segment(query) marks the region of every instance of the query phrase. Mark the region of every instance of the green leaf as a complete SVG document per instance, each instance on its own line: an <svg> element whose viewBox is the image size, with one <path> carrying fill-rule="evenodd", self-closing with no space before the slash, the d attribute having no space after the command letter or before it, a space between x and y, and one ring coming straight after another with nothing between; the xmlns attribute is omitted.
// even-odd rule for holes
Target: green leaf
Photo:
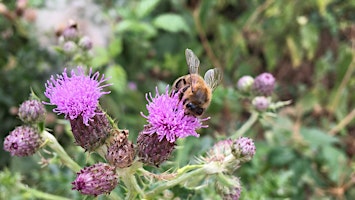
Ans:
<svg viewBox="0 0 355 200"><path fill-rule="evenodd" d="M105 74L106 76L112 78L109 80L111 84L112 83L114 84L111 86L116 92L120 93L124 92L126 88L127 76L125 70L119 65L115 65L110 67L105 71Z"/></svg>
<svg viewBox="0 0 355 200"><path fill-rule="evenodd" d="M335 137L330 135L329 135L321 130L320 129L312 128L301 128L301 134L304 138L311 146L316 147L316 148L321 146L328 145L338 142L340 141Z"/></svg>
<svg viewBox="0 0 355 200"><path fill-rule="evenodd" d="M338 184L342 184L339 182L341 179L341 177L344 177L345 168L346 164L346 158L343 152L332 146L327 145L323 147L321 152L326 162L323 170L326 171L328 175L331 180Z"/></svg>
<svg viewBox="0 0 355 200"><path fill-rule="evenodd" d="M274 166L283 166L293 161L296 157L292 149L283 147L280 146L271 150L268 156L268 163L269 163Z"/></svg>
<svg viewBox="0 0 355 200"><path fill-rule="evenodd" d="M120 37L116 37L115 39L110 42L109 47L109 53L111 57L114 57L118 55L122 52L123 48L122 43L122 38Z"/></svg>
<svg viewBox="0 0 355 200"><path fill-rule="evenodd" d="M138 18L142 18L150 14L153 9L157 7L157 6L160 1L161 0L142 0L138 5L136 9L136 13Z"/></svg>
<svg viewBox="0 0 355 200"><path fill-rule="evenodd" d="M104 65L108 63L110 59L110 57L107 50L105 48L101 47L102 48L95 48L95 58L94 56L91 64L91 65L95 67L103 66Z"/></svg>
<svg viewBox="0 0 355 200"><path fill-rule="evenodd" d="M190 33L189 28L185 21L180 15L172 14L163 14L154 19L153 24L158 28L160 28L166 31L175 33L178 32L182 31L183 32Z"/></svg>
<svg viewBox="0 0 355 200"><path fill-rule="evenodd" d="M151 25L146 23L133 20L124 20L117 25L116 30L118 33L122 33L129 32L137 33L145 37L145 38L149 38L154 37L157 33L156 29Z"/></svg>

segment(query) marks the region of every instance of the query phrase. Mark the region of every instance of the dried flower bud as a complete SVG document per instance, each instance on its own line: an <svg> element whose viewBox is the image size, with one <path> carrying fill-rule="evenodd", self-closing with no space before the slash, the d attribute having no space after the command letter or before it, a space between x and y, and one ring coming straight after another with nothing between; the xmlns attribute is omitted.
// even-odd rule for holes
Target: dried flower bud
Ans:
<svg viewBox="0 0 355 200"><path fill-rule="evenodd" d="M274 89L275 85L275 79L273 75L269 73L263 73L261 74L255 78L253 85L253 88L252 88L254 92L260 95L269 96L271 95Z"/></svg>
<svg viewBox="0 0 355 200"><path fill-rule="evenodd" d="M234 143L232 151L233 155L237 158L245 158L247 162L248 161L251 160L254 155L256 151L256 149L253 140L249 138L245 137L241 137L234 141Z"/></svg>
<svg viewBox="0 0 355 200"><path fill-rule="evenodd" d="M128 130L120 130L122 131L115 130L115 133L109 144L106 157L107 161L112 165L121 168L125 168L130 166L133 162L135 154L133 145L128 139Z"/></svg>
<svg viewBox="0 0 355 200"><path fill-rule="evenodd" d="M98 163L91 166L86 167L77 173L77 177L73 183L72 181L73 190L77 190L85 195L91 195L95 196L106 193L110 193L118 184L118 177L116 174L115 168L105 163Z"/></svg>
<svg viewBox="0 0 355 200"><path fill-rule="evenodd" d="M242 77L238 80L237 87L240 91L245 92L250 92L250 90L254 82L254 79L250 76L244 76Z"/></svg>
<svg viewBox="0 0 355 200"><path fill-rule="evenodd" d="M19 117L23 122L28 123L36 123L41 122L45 120L46 112L46 111L43 105L40 101L34 100L27 100L20 105L19 110L19 114L18 112Z"/></svg>
<svg viewBox="0 0 355 200"><path fill-rule="evenodd" d="M41 142L40 137L37 130L34 128L30 126L20 126L16 128L5 138L4 145L4 150L10 152L12 156L19 156L21 157L33 155L39 148Z"/></svg>
<svg viewBox="0 0 355 200"><path fill-rule="evenodd" d="M252 100L252 104L256 110L261 112L267 110L269 106L270 103L268 98L267 98L263 96L258 96L256 97Z"/></svg>
<svg viewBox="0 0 355 200"><path fill-rule="evenodd" d="M73 119L70 119L70 122L73 134L77 144L81 146L83 148L88 151L93 151L102 145L103 145L112 130L112 128L105 114L96 114L92 119L92 120L88 122L88 126L83 123L83 118L80 114L77 118ZM97 113L99 113L99 110L97 110Z"/></svg>
<svg viewBox="0 0 355 200"><path fill-rule="evenodd" d="M83 36L79 41L79 45L82 49L86 50L90 50L91 49L93 45L91 39L87 36Z"/></svg>
<svg viewBox="0 0 355 200"><path fill-rule="evenodd" d="M167 138L159 139L159 135L155 134L151 134L151 135L141 132L138 137L137 140L137 145L138 147L137 152L139 157L142 162L148 165L151 165L158 166L165 161L168 160L175 146L175 142L171 143L166 139ZM146 126L145 129L147 128Z"/></svg>
<svg viewBox="0 0 355 200"><path fill-rule="evenodd" d="M219 162L223 162L226 157L232 154L232 150L233 140L229 139L225 140L220 141L213 145L213 147L208 151L207 156L205 160L208 162L215 161Z"/></svg>

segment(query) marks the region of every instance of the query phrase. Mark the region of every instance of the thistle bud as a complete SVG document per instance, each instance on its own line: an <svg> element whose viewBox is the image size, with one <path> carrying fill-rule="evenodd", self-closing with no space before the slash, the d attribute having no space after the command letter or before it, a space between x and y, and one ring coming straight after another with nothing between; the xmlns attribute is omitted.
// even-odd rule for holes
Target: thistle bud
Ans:
<svg viewBox="0 0 355 200"><path fill-rule="evenodd" d="M10 152L11 156L19 156L21 157L33 155L39 148L41 141L37 129L34 128L30 126L20 126L16 128L5 138L4 143L4 150Z"/></svg>
<svg viewBox="0 0 355 200"><path fill-rule="evenodd" d="M239 178L235 177L229 177L224 179L227 179L223 181L219 181L217 178L216 185L215 184L217 192L221 195L221 196L223 200L238 200L240 197L241 191L241 187Z"/></svg>
<svg viewBox="0 0 355 200"><path fill-rule="evenodd" d="M254 79L250 76L244 76L242 77L238 80L237 87L240 91L245 92L250 92L250 90L254 82Z"/></svg>
<svg viewBox="0 0 355 200"><path fill-rule="evenodd" d="M252 88L255 93L260 95L269 96L271 95L274 89L275 85L275 79L273 75L269 73L263 73L261 74L255 78L253 85L253 88Z"/></svg>
<svg viewBox="0 0 355 200"><path fill-rule="evenodd" d="M165 138L159 140L159 136L156 134L145 134L141 132L138 137L137 140L137 144L138 148L137 151L139 157L142 162L148 165L158 166L165 161L168 160L175 146L175 142L171 143Z"/></svg>
<svg viewBox="0 0 355 200"><path fill-rule="evenodd" d="M93 45L91 39L87 36L82 37L79 41L79 46L84 50L89 50L91 49Z"/></svg>
<svg viewBox="0 0 355 200"><path fill-rule="evenodd" d="M18 112L19 117L23 122L28 123L36 123L44 121L46 115L46 111L42 103L36 100L27 100L20 105L19 110L19 114Z"/></svg>
<svg viewBox="0 0 355 200"><path fill-rule="evenodd" d="M74 119L70 119L70 122L72 130L76 143L86 150L89 151L93 151L102 145L103 145L112 130L112 128L108 120L105 115L106 114L96 114L92 119L92 120L88 122L88 126L83 123L83 118L81 115Z"/></svg>
<svg viewBox="0 0 355 200"><path fill-rule="evenodd" d="M90 195L97 196L105 193L109 193L115 188L118 183L118 177L116 173L115 168L105 163L98 163L91 166L86 167L77 173L77 178L72 182L73 190L77 190L81 193L85 195Z"/></svg>
<svg viewBox="0 0 355 200"><path fill-rule="evenodd" d="M76 42L70 41L68 41L64 43L63 48L64 52L68 54L74 53L76 51L77 47L78 46L74 43Z"/></svg>
<svg viewBox="0 0 355 200"><path fill-rule="evenodd" d="M256 149L253 140L249 138L245 137L241 137L234 141L234 143L232 151L233 155L237 158L244 158L246 162L247 161L251 160L254 155L256 151Z"/></svg>
<svg viewBox="0 0 355 200"><path fill-rule="evenodd" d="M66 41L73 41L77 39L78 37L78 32L77 28L73 27L68 27L64 29L62 35Z"/></svg>
<svg viewBox="0 0 355 200"><path fill-rule="evenodd" d="M270 103L268 98L267 98L263 96L258 96L256 97L252 100L252 104L256 110L261 112L267 110L269 106Z"/></svg>
<svg viewBox="0 0 355 200"><path fill-rule="evenodd" d="M109 143L106 158L111 165L121 168L125 168L130 166L133 162L135 154L133 145L128 139L128 130L122 130L120 131L116 129L113 137Z"/></svg>

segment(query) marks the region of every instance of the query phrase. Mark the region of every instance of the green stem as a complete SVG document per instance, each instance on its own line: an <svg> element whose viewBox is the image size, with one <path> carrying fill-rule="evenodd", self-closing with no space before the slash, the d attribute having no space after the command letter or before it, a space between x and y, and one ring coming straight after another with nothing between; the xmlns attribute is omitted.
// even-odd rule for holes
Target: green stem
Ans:
<svg viewBox="0 0 355 200"><path fill-rule="evenodd" d="M142 196L144 196L144 192L143 191L138 184L135 175L136 171L142 167L142 163L138 162L134 162L130 167L122 169L119 169L117 172L121 179L124 183L127 188L128 194L127 192L126 199L135 199L137 195L138 194Z"/></svg>
<svg viewBox="0 0 355 200"><path fill-rule="evenodd" d="M72 170L76 172L80 170L81 168L67 153L63 148L58 142L54 136L47 131L45 129L41 134L42 138L46 141L48 141L48 146L55 152L56 152L63 164L65 165Z"/></svg>
<svg viewBox="0 0 355 200"><path fill-rule="evenodd" d="M247 131L252 127L257 120L259 116L259 113L257 112L252 112L251 116L249 118L245 124L243 124L243 126L235 132L236 133L231 136L232 139L237 139L239 137L243 136L245 133Z"/></svg>
<svg viewBox="0 0 355 200"><path fill-rule="evenodd" d="M25 191L31 194L31 196L35 197L35 199L39 199L54 200L70 200L70 199L63 197L46 193L32 188L27 187L29 186L24 185L21 183L19 183L18 186L20 189Z"/></svg>
<svg viewBox="0 0 355 200"><path fill-rule="evenodd" d="M199 168L191 172L180 174L180 176L170 181L165 182L160 185L151 191L146 194L145 199L153 199L155 196L163 191L189 179L193 178L205 173L205 169L203 168ZM181 173L185 171L186 170L182 170ZM202 164L201 166L203 166Z"/></svg>

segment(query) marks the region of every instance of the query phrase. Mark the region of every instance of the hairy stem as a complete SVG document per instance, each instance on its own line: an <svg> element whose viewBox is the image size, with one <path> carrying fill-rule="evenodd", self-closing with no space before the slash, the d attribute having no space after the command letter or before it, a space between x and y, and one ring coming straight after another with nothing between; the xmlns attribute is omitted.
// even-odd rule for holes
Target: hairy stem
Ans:
<svg viewBox="0 0 355 200"><path fill-rule="evenodd" d="M18 187L22 190L28 192L33 197L36 199L40 199L55 200L69 200L71 199L59 196L46 193L29 187L21 183L20 183L16 186Z"/></svg>
<svg viewBox="0 0 355 200"><path fill-rule="evenodd" d="M201 167L199 168L194 170L186 173L184 173L187 170L183 170L181 171L182 173L179 173L176 178L170 181L168 181L164 182L154 189L146 194L145 197L147 199L152 199L158 194L165 190L181 183L189 179L193 179L193 178L203 174L205 174L205 169ZM203 166L202 164L201 166Z"/></svg>
<svg viewBox="0 0 355 200"><path fill-rule="evenodd" d="M243 136L245 133L247 131L252 127L257 120L259 116L259 113L257 112L252 112L251 116L249 118L246 123L242 124L244 125L238 129L231 137L233 139L237 139L239 137Z"/></svg>
<svg viewBox="0 0 355 200"><path fill-rule="evenodd" d="M47 131L45 130L41 132L41 134L42 138L46 141L48 141L48 143L47 145L57 154L64 165L65 165L73 171L77 172L78 171L82 168L72 159L58 142L54 136Z"/></svg>

